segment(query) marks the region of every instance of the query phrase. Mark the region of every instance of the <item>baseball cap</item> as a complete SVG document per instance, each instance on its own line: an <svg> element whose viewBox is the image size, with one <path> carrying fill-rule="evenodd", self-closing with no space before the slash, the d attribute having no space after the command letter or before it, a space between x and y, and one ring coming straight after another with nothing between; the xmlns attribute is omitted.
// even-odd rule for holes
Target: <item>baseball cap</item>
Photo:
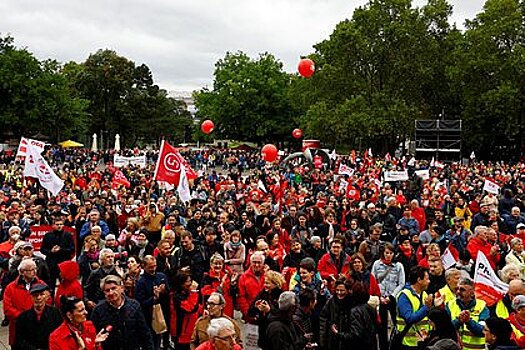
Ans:
<svg viewBox="0 0 525 350"><path fill-rule="evenodd" d="M35 283L37 284L33 284L30 289L29 292L31 294L42 292L50 289L48 285L44 283Z"/></svg>
<svg viewBox="0 0 525 350"><path fill-rule="evenodd" d="M521 223L519 223L516 227L516 229L521 229L525 228L525 224Z"/></svg>
<svg viewBox="0 0 525 350"><path fill-rule="evenodd" d="M512 302L512 306L514 310L518 311L518 309L525 306L525 296L523 295L519 295L515 297Z"/></svg>

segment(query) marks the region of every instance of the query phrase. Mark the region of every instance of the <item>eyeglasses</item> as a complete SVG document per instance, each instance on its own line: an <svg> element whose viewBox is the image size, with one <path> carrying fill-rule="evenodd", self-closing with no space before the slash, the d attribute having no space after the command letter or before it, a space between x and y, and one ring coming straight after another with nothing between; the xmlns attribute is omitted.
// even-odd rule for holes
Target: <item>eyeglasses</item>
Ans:
<svg viewBox="0 0 525 350"><path fill-rule="evenodd" d="M208 302L205 304L210 307L214 306L218 306L222 305L222 303L218 303Z"/></svg>
<svg viewBox="0 0 525 350"><path fill-rule="evenodd" d="M216 338L217 338L223 341L228 342L233 342L231 343L235 342L235 335L233 334L231 335L222 337L217 335Z"/></svg>

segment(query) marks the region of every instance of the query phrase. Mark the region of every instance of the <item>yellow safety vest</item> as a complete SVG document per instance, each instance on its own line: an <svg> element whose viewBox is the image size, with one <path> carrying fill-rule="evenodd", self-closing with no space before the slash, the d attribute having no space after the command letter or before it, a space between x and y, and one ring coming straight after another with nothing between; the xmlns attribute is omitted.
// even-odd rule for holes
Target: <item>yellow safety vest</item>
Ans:
<svg viewBox="0 0 525 350"><path fill-rule="evenodd" d="M460 328L459 331L460 336L463 347L461 348L464 350L478 350L485 349L485 338L474 335L466 326L464 323ZM474 307L470 311L470 315L472 320L479 323L479 317L486 305L484 301L477 299ZM451 314L451 319L453 320L458 318L461 311L463 311L457 303L457 300L453 300L449 302L448 301L447 305Z"/></svg>
<svg viewBox="0 0 525 350"><path fill-rule="evenodd" d="M525 334L522 333L518 328L513 325L515 324L510 323L513 330L514 335L516 340L518 340L525 335Z"/></svg>
<svg viewBox="0 0 525 350"><path fill-rule="evenodd" d="M454 293L450 288L448 285L446 285L440 289L438 291L441 296L445 296L445 303L449 302L450 301L455 300L456 297Z"/></svg>
<svg viewBox="0 0 525 350"><path fill-rule="evenodd" d="M429 326L428 319L426 316L421 320L413 324L404 337L402 343L403 345L411 347L417 347L418 343L417 333L424 329L425 331L429 332ZM398 301L401 294L405 294L410 302L414 313L416 312L423 306L421 301L427 297L427 292L422 292L421 300L409 290L405 288L398 294L397 299ZM396 319L396 328L399 333L403 331L407 322L400 316L399 310Z"/></svg>
<svg viewBox="0 0 525 350"><path fill-rule="evenodd" d="M496 305L495 310L495 312L498 318L499 317L504 319L508 319L510 315L507 308L504 303L503 300L499 300Z"/></svg>

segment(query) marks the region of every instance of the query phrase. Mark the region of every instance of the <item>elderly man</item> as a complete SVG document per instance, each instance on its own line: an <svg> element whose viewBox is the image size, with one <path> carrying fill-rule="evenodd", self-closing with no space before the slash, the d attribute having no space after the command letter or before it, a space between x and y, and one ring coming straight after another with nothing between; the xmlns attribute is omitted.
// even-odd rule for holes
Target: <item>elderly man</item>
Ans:
<svg viewBox="0 0 525 350"><path fill-rule="evenodd" d="M511 251L506 255L505 260L506 264L514 264L519 270L521 279L525 279L525 253L522 239L515 237L510 242Z"/></svg>
<svg viewBox="0 0 525 350"><path fill-rule="evenodd" d="M456 297L456 290L461 277L461 271L455 268L451 268L445 271L445 275L446 285L441 288L436 294L436 297L441 297L445 303L455 299Z"/></svg>
<svg viewBox="0 0 525 350"><path fill-rule="evenodd" d="M50 297L49 287L45 284L35 283L29 290L33 304L32 308L20 314L16 322L16 335L15 344L11 349L49 349L49 336L55 329L59 327L63 320L61 315L57 308L46 304Z"/></svg>
<svg viewBox="0 0 525 350"><path fill-rule="evenodd" d="M482 349L484 344L483 331L483 327L484 321L488 319L490 315L485 302L479 299L475 299L474 290L474 283L472 279L468 278L464 278L459 282L457 295L457 299L450 301L446 304L446 309L450 316L453 324L459 334L464 350Z"/></svg>
<svg viewBox="0 0 525 350"><path fill-rule="evenodd" d="M36 275L37 268L36 264L33 260L27 259L21 262L18 268L20 276L14 281L9 284L5 289L3 302L4 312L9 321L9 344L14 346L15 338L15 322L22 312L28 310L34 305L30 295L29 290L36 284L43 284L44 282L38 279Z"/></svg>
<svg viewBox="0 0 525 350"><path fill-rule="evenodd" d="M125 296L123 283L120 277L112 275L108 275L100 281L100 288L104 294L104 301L99 303L93 311L91 319L97 331L97 332L104 328L108 330L107 326L112 325L108 338L101 344L104 350L122 349L131 350L139 350L137 349L149 350L153 350L153 341L149 326L146 322L139 302Z"/></svg>
<svg viewBox="0 0 525 350"><path fill-rule="evenodd" d="M84 297L87 310L92 310L97 304L99 302L104 299L104 295L100 287L100 281L105 277L109 275L113 275L121 277L123 276L121 269L116 266L114 260L115 254L110 248L105 248L100 251L99 260L100 267L97 269L92 271L84 285Z"/></svg>
<svg viewBox="0 0 525 350"><path fill-rule="evenodd" d="M91 233L91 228L94 226L100 226L100 227L102 231L102 238L104 238L108 233L109 235L109 228L106 222L100 219L100 212L97 210L93 209L89 214L89 221L86 222L82 227L80 233L80 239L82 240L88 235Z"/></svg>
<svg viewBox="0 0 525 350"><path fill-rule="evenodd" d="M209 297L206 303L206 311L196 322L191 339L190 348L191 350L195 350L199 345L209 340L207 330L210 324L211 320L219 318L225 318L232 322L235 328L236 340L235 338L237 344L242 345L241 331L235 320L223 314L226 303L224 296L220 293L214 291Z"/></svg>
<svg viewBox="0 0 525 350"><path fill-rule="evenodd" d="M509 287L507 292L494 306L489 309L491 316L503 318L507 319L514 310L512 304L513 299L518 296L525 296L525 283L518 279L509 281Z"/></svg>
<svg viewBox="0 0 525 350"><path fill-rule="evenodd" d="M228 319L223 317L219 317L211 320L208 328L207 329L207 333L209 340L199 345L196 349L199 350L240 350L243 348L236 343L236 336L235 327L233 323Z"/></svg>
<svg viewBox="0 0 525 350"><path fill-rule="evenodd" d="M525 217L522 215L519 207L515 206L516 207L512 207L510 215L504 215L504 219L507 226L510 234L515 234L516 232L517 225L521 224L525 224Z"/></svg>
<svg viewBox="0 0 525 350"><path fill-rule="evenodd" d="M497 264L500 260L500 256L499 247L496 245L489 244L487 235L488 229L486 226L477 226L474 232L474 237L468 242L467 247L472 259L476 260L479 250L487 257L492 268L495 269Z"/></svg>
<svg viewBox="0 0 525 350"><path fill-rule="evenodd" d="M248 314L248 310L250 306L254 301L258 293L264 289L264 264L265 256L260 252L255 252L250 258L250 267L240 276L238 284L238 304L245 321L255 324L253 319L250 318Z"/></svg>

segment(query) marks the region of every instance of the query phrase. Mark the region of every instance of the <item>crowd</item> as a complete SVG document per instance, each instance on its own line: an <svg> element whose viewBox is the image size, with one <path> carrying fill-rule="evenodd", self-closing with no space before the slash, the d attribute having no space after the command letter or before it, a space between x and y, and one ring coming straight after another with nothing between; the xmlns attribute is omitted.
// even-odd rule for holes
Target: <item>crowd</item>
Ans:
<svg viewBox="0 0 525 350"><path fill-rule="evenodd" d="M158 153L148 150L146 167L128 166L121 168L130 186L115 185L111 151L46 149L46 157L66 184L58 196L52 197L33 179L22 177L22 163L11 152L0 152L0 257L2 293L5 318L2 325L9 327L9 342L13 349L117 349L238 350L253 343L265 350L339 349L525 349L525 218L524 214L525 163L440 163L364 155L337 156L320 166L296 163L283 167L266 163L257 152L217 150L187 150L182 154L199 175L191 184L191 202L181 203L176 190L152 179ZM479 250L510 289L497 303L489 306L476 296L472 269ZM384 181L385 170L408 170L409 178L403 181ZM441 258L447 248L458 253L456 264L445 267ZM51 225L36 251L33 228ZM483 190L486 178L501 187L498 195ZM337 174L341 164L351 168L354 174ZM421 177L416 171L428 169L428 178ZM138 155L140 150L128 150L123 155ZM251 332L246 340L241 332Z"/></svg>

